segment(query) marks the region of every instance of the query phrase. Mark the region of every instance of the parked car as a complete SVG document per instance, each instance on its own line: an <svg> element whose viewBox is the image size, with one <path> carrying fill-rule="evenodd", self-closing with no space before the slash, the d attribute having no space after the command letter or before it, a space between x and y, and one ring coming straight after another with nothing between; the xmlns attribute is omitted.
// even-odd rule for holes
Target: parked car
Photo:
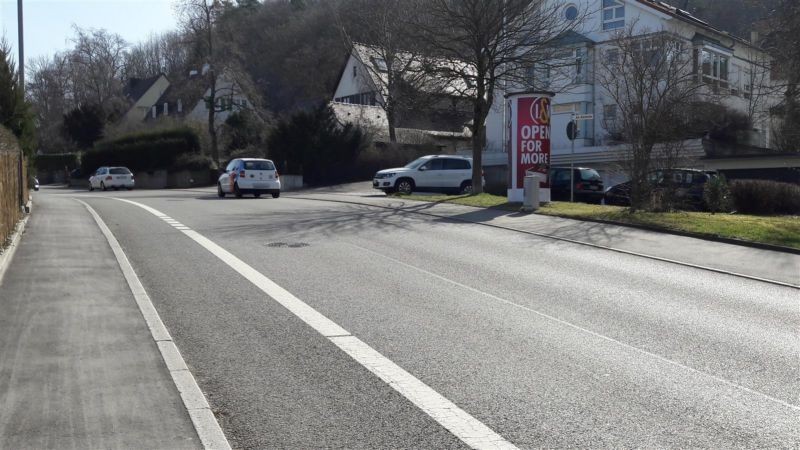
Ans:
<svg viewBox="0 0 800 450"><path fill-rule="evenodd" d="M705 185L708 181L717 176L715 172L709 172L693 169L668 169L648 172L648 180L653 190L660 191L672 191L676 200L693 209L705 209L703 194ZM622 206L630 206L631 181L612 186L605 194L605 200L606 204Z"/></svg>
<svg viewBox="0 0 800 450"><path fill-rule="evenodd" d="M271 194L273 198L279 198L281 187L279 175L273 161L267 159L249 158L239 158L231 161L218 179L218 197L223 198L229 193L240 199L244 194L252 194L255 198L265 193Z"/></svg>
<svg viewBox="0 0 800 450"><path fill-rule="evenodd" d="M552 200L570 201L570 182L574 181L574 197L575 201L600 204L604 197L604 188L601 176L596 170L589 168L573 168L573 176L570 177L570 167L557 167L549 169L549 177Z"/></svg>
<svg viewBox="0 0 800 450"><path fill-rule="evenodd" d="M33 187L34 191L39 191L40 187L40 185L39 181L37 177L33 177Z"/></svg>
<svg viewBox="0 0 800 450"><path fill-rule="evenodd" d="M132 190L135 184L134 176L128 168L124 167L100 167L89 179L89 190L100 189L104 191L111 188L115 189L124 188Z"/></svg>
<svg viewBox="0 0 800 450"><path fill-rule="evenodd" d="M376 173L373 180L373 188L381 190L388 194L395 192L406 194L417 191L453 192L467 194L472 193L472 159L467 157L452 155L428 155L417 159L403 167L382 170Z"/></svg>

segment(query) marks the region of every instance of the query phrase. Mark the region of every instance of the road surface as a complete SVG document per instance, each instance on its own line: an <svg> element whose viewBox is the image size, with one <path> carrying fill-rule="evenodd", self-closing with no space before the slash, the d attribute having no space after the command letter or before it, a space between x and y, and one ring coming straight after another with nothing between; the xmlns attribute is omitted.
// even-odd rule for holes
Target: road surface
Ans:
<svg viewBox="0 0 800 450"><path fill-rule="evenodd" d="M427 408L429 398L416 398L379 376L356 350L347 351L344 339L356 339L432 390L421 397L437 395L457 406L467 417L516 447L800 447L800 340L800 299L798 289L489 227L371 207L303 199L286 194L279 199L218 199L212 191L145 191L92 193L43 189L36 197L36 215L59 215L61 205L81 199L94 208L118 240L215 413L233 448L466 448L470 432L449 430ZM305 317L280 303L284 291L345 331L342 336L321 332ZM90 214L80 206L73 214Z"/></svg>

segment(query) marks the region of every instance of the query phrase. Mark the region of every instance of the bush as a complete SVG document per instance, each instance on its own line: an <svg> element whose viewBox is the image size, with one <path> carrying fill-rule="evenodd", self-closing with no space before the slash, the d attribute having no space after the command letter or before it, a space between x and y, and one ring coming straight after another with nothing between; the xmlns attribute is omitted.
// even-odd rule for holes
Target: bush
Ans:
<svg viewBox="0 0 800 450"><path fill-rule="evenodd" d="M268 138L269 157L275 161L282 173L301 173L308 184L313 185L331 184L354 180L353 166L359 155L366 147L366 140L361 130L349 124L341 125L337 120L333 112L326 104L311 111L301 111L279 122Z"/></svg>
<svg viewBox="0 0 800 450"><path fill-rule="evenodd" d="M729 212L731 207L731 194L726 179L722 175L717 177L713 177L704 185L703 199L708 210L713 214L717 212Z"/></svg>
<svg viewBox="0 0 800 450"><path fill-rule="evenodd" d="M116 139L102 142L96 145L94 149L84 154L82 161L82 167L85 173L91 173L99 167L113 165L125 166L133 170L148 171L159 169L171 169L181 155L188 154L199 154L200 145L198 137L194 131L188 128L177 129L129 135Z"/></svg>
<svg viewBox="0 0 800 450"><path fill-rule="evenodd" d="M737 212L749 214L759 214L770 215L775 214L796 215L800 214L800 186L793 184L761 180L738 180L731 183L730 188L733 204Z"/></svg>
<svg viewBox="0 0 800 450"><path fill-rule="evenodd" d="M194 153L187 153L177 156L170 168L172 170L193 170L191 171L210 170L213 168L213 162L210 156Z"/></svg>
<svg viewBox="0 0 800 450"><path fill-rule="evenodd" d="M48 172L63 171L66 166L70 171L78 167L78 158L76 154L66 153L68 154L50 154L38 155L35 157L34 164L37 170L41 172Z"/></svg>

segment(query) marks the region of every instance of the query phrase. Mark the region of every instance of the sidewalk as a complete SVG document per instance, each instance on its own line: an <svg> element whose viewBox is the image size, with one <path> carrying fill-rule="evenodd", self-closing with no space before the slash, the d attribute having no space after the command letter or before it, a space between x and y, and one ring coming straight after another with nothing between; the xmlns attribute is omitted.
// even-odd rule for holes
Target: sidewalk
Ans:
<svg viewBox="0 0 800 450"><path fill-rule="evenodd" d="M0 448L203 448L190 418L109 246L93 219L82 205L68 198L40 195L22 241L0 286Z"/></svg>
<svg viewBox="0 0 800 450"><path fill-rule="evenodd" d="M760 249L638 229L622 226L531 214L524 214L492 209L478 208L448 203L429 203L384 196L379 193L319 191L298 193L291 197L346 202L430 215L445 219L478 223L530 233L547 235L680 262L800 286L800 255Z"/></svg>

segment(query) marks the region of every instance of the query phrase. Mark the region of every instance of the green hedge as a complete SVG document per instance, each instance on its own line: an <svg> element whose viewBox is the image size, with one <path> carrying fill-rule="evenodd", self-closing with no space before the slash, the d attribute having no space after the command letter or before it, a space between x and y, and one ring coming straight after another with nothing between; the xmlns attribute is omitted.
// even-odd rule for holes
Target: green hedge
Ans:
<svg viewBox="0 0 800 450"><path fill-rule="evenodd" d="M200 152L199 138L194 131L188 128L177 129L130 135L119 138L98 143L94 148L85 154L82 159L82 167L85 173L90 173L102 166L125 166L132 170L147 171L159 169L170 169L181 155L190 154L196 154Z"/></svg>
<svg viewBox="0 0 800 450"><path fill-rule="evenodd" d="M776 214L791 215L800 215L800 186L794 184L760 180L738 180L730 183L730 191L736 211L740 213L770 215Z"/></svg>
<svg viewBox="0 0 800 450"><path fill-rule="evenodd" d="M37 170L43 172L64 171L65 165L70 171L78 167L78 159L77 154L69 153L63 153L61 154L50 154L38 155L35 157L34 164Z"/></svg>

